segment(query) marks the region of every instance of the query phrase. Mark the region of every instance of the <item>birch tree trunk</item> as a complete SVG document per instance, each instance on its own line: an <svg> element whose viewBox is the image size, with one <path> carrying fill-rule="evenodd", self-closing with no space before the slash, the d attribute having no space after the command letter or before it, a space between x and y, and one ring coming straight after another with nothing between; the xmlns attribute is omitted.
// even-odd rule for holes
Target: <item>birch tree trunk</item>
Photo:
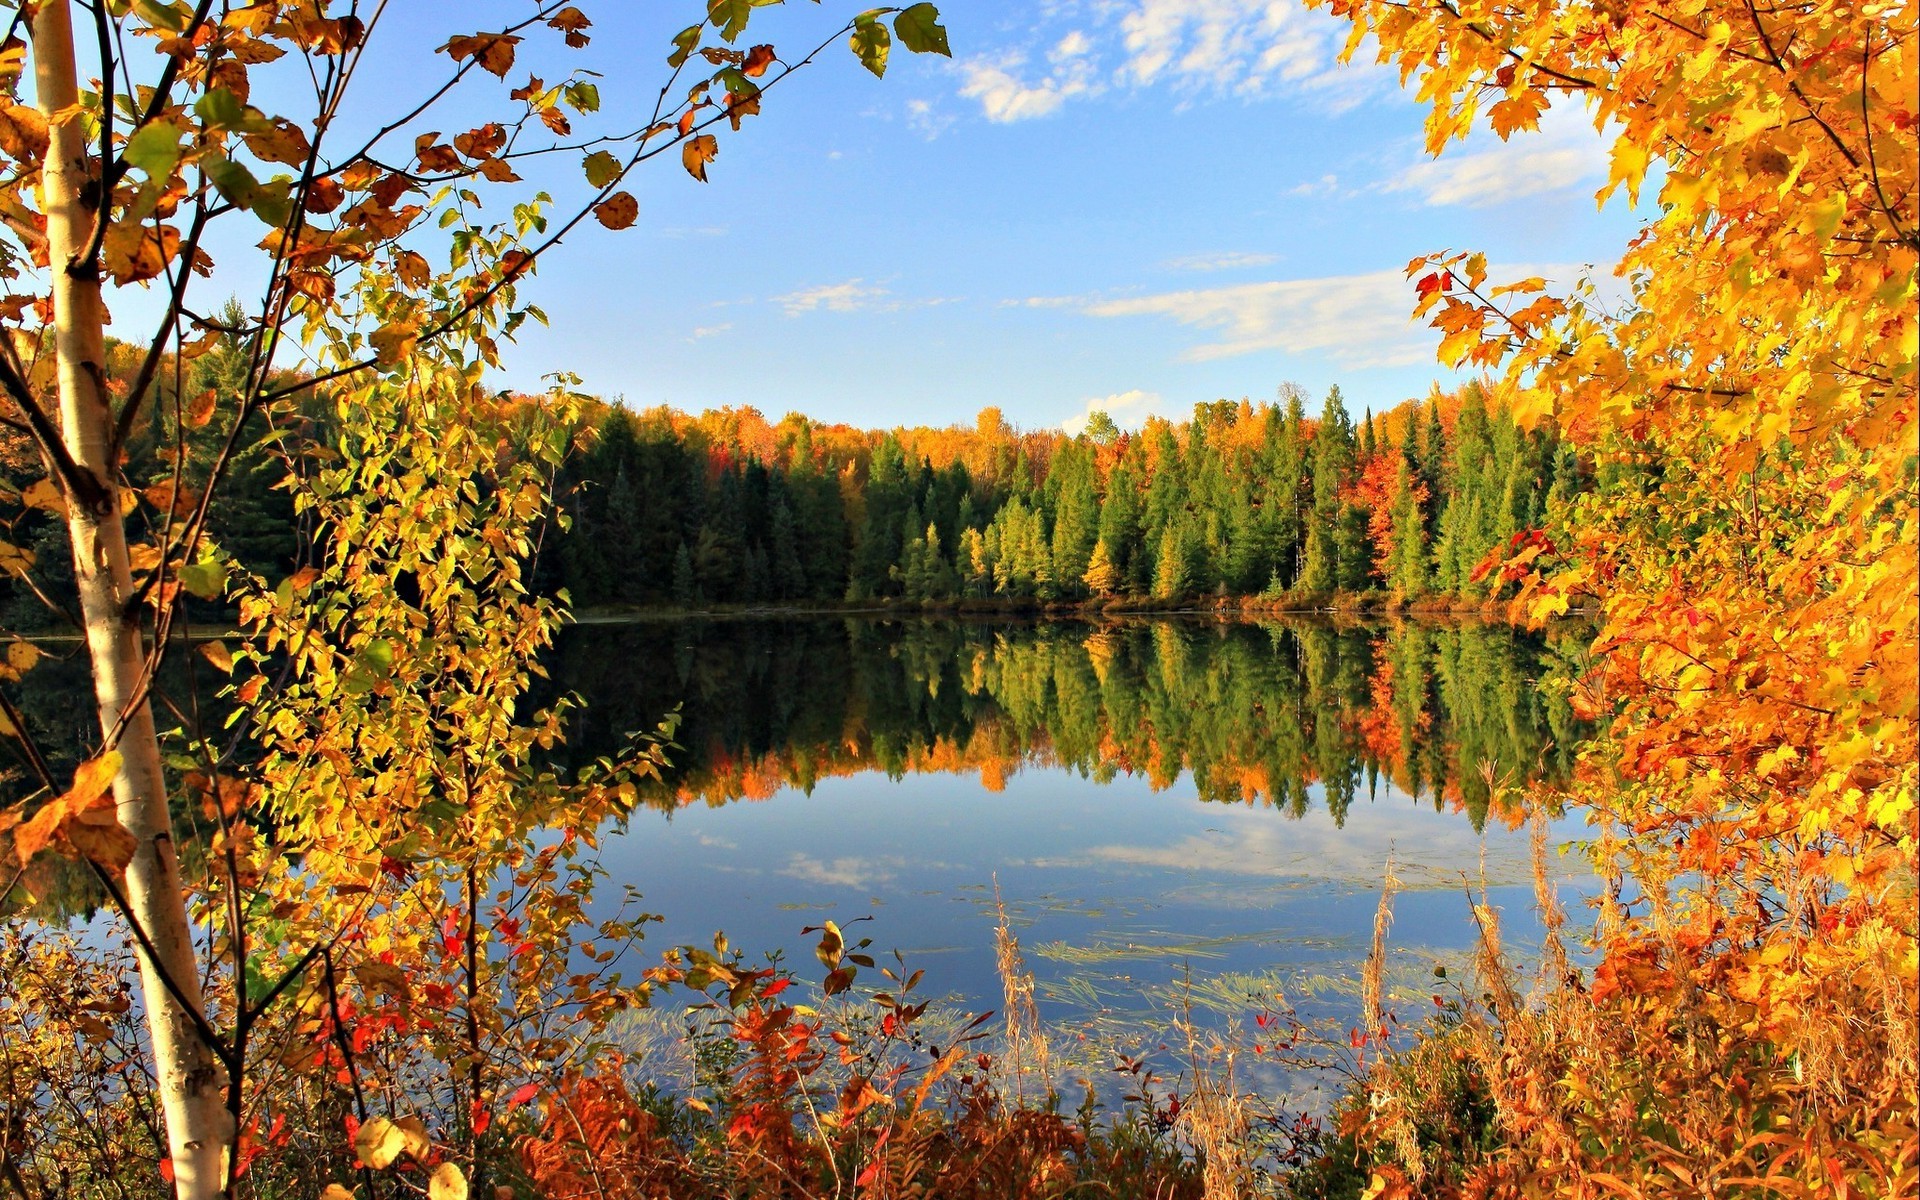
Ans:
<svg viewBox="0 0 1920 1200"><path fill-rule="evenodd" d="M222 1163L230 1138L222 1069L194 1019L203 1012L199 973L171 829L166 787L151 709L143 698L130 710L145 660L137 615L127 606L133 590L112 450L113 415L105 390L104 314L99 273L86 254L97 210L86 203L86 188L98 175L82 121L55 116L79 100L70 8L67 0L50 0L34 15L32 27L37 107L50 118L50 142L42 177L42 207L47 219L63 440L79 468L98 482L103 501L67 496L73 562L103 735L121 728L116 746L123 760L113 785L119 819L138 843L124 880L130 914L153 949L140 955L143 1001L177 1193L181 1200L211 1200L223 1191Z"/></svg>

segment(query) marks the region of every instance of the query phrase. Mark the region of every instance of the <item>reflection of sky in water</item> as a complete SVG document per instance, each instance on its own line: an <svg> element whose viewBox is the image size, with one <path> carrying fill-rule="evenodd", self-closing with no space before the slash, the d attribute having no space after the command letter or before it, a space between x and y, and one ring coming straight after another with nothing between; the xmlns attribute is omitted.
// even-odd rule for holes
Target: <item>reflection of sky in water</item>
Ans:
<svg viewBox="0 0 1920 1200"><path fill-rule="evenodd" d="M627 833L606 843L604 861L616 885L633 885L666 921L649 929L650 953L678 943L709 943L716 929L750 950L782 949L805 978L819 974L802 926L872 916L846 931L927 970L923 990L976 1010L1001 1007L1001 988L993 967L995 877L1041 991L1043 1016L1063 1025L1136 1021L1190 968L1194 979L1249 978L1278 981L1293 996L1321 991L1320 1012L1358 1006L1326 993L1345 991L1368 947L1384 864L1391 851L1403 890L1393 908L1399 974L1425 1002L1424 970L1441 956L1457 961L1473 938L1465 887L1484 870L1510 945L1524 947L1535 935L1527 835L1491 823L1483 841L1462 813L1440 813L1384 785L1376 799L1358 798L1339 829L1322 806L1295 820L1274 809L1202 803L1187 779L1157 794L1138 776L1099 785L1068 770L1028 767L991 793L973 775L929 774L893 781L878 771L821 781L811 796L786 788L767 801L634 814ZM1590 881L1569 874L1563 886L1569 906ZM1555 859L1563 875L1581 860ZM1572 823L1562 823L1557 840L1574 836Z"/></svg>

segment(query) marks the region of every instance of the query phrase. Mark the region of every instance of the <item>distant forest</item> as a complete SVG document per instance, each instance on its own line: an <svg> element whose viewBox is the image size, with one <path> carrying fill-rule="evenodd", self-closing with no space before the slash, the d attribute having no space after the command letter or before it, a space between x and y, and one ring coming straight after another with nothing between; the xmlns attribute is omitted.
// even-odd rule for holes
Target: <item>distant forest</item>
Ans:
<svg viewBox="0 0 1920 1200"><path fill-rule="evenodd" d="M968 426L868 431L790 414L774 425L749 406L700 413L591 403L583 445L554 482L562 514L541 544L534 585L551 595L564 588L578 609L897 602L1147 606L1226 600L1285 605L1347 599L1429 607L1478 606L1496 583L1475 571L1489 552L1546 523L1551 500L1587 487L1589 465L1549 423L1525 431L1476 384L1353 419L1336 387L1311 411L1301 390L1283 384L1277 403L1205 402L1184 422L1149 416L1140 432L1123 431L1097 411L1079 434L1015 429L991 406ZM277 441L249 437L210 520L212 538L244 567L279 578L304 563L308 544L293 501L301 455L332 441L327 405L312 399L262 418L293 435ZM127 477L169 497L176 467L189 497L214 455L217 438L188 436L187 460L176 465L158 450L174 443L173 427L213 408L195 401L236 386L245 353L224 344L197 359L128 453ZM29 506L20 518L43 571L67 570L64 524ZM44 629L61 621L9 578L0 619L16 630ZM135 371L138 357L113 347L110 378Z"/></svg>
<svg viewBox="0 0 1920 1200"><path fill-rule="evenodd" d="M670 409L606 408L593 446L566 471L559 490L571 522L540 575L580 606L1003 600L1055 603L1261 598L1277 602L1365 595L1404 604L1478 604L1492 586L1474 570L1490 550L1545 522L1550 499L1585 487L1583 463L1549 426L1523 431L1506 411L1473 386L1353 420L1335 387L1311 416L1299 390L1284 386L1279 403L1213 401L1179 424L1154 416L1135 434L1096 412L1080 434L1016 431L991 407L972 427L866 432L791 415L771 426L754 409L723 409L692 417Z"/></svg>

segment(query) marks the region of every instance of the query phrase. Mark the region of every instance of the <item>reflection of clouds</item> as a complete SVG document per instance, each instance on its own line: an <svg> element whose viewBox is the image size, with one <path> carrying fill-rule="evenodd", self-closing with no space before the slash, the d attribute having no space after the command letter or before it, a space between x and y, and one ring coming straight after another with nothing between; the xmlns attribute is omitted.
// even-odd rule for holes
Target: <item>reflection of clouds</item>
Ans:
<svg viewBox="0 0 1920 1200"><path fill-rule="evenodd" d="M1307 881L1378 887L1389 852L1404 888L1454 887L1464 875L1478 881L1483 867L1488 886L1512 886L1530 882L1532 866L1526 834L1490 828L1483 838L1456 814L1413 808L1355 805L1342 829L1320 812L1295 821L1269 811L1224 809L1211 815L1217 826L1170 843L1147 845L1107 844L1090 847L1078 863L1058 858L1034 863L1046 866L1084 865L1090 861L1196 873L1261 878L1283 883ZM1580 859L1550 857L1549 872L1562 879L1579 877Z"/></svg>
<svg viewBox="0 0 1920 1200"><path fill-rule="evenodd" d="M899 857L873 858L847 856L826 860L796 852L791 856L788 865L778 873L805 882L867 890L871 885L892 882L906 862Z"/></svg>
<svg viewBox="0 0 1920 1200"><path fill-rule="evenodd" d="M890 884L897 880L901 872L910 868L916 874L956 869L953 864L930 859L909 859L899 855L876 856L838 856L830 859L794 852L778 874L810 883L870 890L877 885ZM944 890L937 893L921 892L920 894L945 894Z"/></svg>

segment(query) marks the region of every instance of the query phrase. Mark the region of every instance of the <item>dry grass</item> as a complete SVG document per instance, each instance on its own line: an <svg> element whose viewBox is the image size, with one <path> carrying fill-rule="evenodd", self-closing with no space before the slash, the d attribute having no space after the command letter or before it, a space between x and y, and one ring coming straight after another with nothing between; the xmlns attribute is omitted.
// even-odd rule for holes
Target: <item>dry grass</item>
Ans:
<svg viewBox="0 0 1920 1200"><path fill-rule="evenodd" d="M1033 1100L1042 1102L1053 1090L1049 1042L1040 1020L1035 999L1035 981L1023 958L995 878L994 902L997 919L995 946L997 971L1003 983L1006 1046L1001 1065L1017 1107L1026 1107L1029 1101L1027 1083L1030 1075L1038 1087Z"/></svg>

